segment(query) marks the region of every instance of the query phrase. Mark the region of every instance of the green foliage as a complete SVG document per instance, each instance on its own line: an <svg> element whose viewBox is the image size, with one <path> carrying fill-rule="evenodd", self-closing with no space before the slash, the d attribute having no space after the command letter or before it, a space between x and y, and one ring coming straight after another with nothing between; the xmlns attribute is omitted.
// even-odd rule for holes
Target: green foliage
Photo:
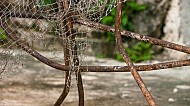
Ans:
<svg viewBox="0 0 190 106"><path fill-rule="evenodd" d="M38 3L39 7L47 6L51 4L56 3L56 0L41 0L39 4Z"/></svg>
<svg viewBox="0 0 190 106"><path fill-rule="evenodd" d="M142 11L146 9L146 5L140 4L137 3L133 1L134 2L128 2L128 5L130 9L130 11L137 12L138 12Z"/></svg>
<svg viewBox="0 0 190 106"><path fill-rule="evenodd" d="M138 4L137 2L133 1L128 1L124 3L122 9L123 9L122 12L121 29L132 31L134 30L133 23L132 25L130 14L136 14L146 9L147 7L146 5L142 4ZM126 52L130 55L129 56L133 62L138 62L151 59L152 58L151 49L151 44L142 42L137 43L137 44L130 48L126 48ZM115 27L116 12L116 8L114 8L108 16L104 17L101 21L102 24L104 24ZM113 42L115 41L115 37L113 33L107 32L106 33L106 40L109 42ZM123 59L120 53L117 53L115 58L120 61L123 61Z"/></svg>
<svg viewBox="0 0 190 106"><path fill-rule="evenodd" d="M142 42L138 42L138 43L134 45L134 46L130 48L126 48L126 52L127 52L130 58L133 62L138 62L142 61L149 60L152 58L152 54L151 49L152 45L149 43ZM123 61L123 59L120 53L117 53L116 58L117 60L122 61Z"/></svg>
<svg viewBox="0 0 190 106"><path fill-rule="evenodd" d="M131 1L127 1L127 2L123 4L123 8L121 24L121 28L126 30L133 31L134 28L130 18L130 14L132 13L134 14L142 11L146 9L146 5L138 4L137 2ZM126 52L130 55L129 56L133 62L138 62L151 59L152 58L151 49L151 44L142 42L139 42L131 48L126 48ZM116 8L114 8L110 13L110 14L104 17L101 21L102 24L105 24L111 26L115 26L116 12ZM52 9L53 8L55 9L58 7L56 3L56 0L40 0L42 1L38 4L39 8L45 8L49 6L49 4L53 5ZM115 37L113 33L107 32L106 33L106 38L107 42L111 42L115 41ZM0 33L2 33L0 37L0 40L5 39L6 39L6 35L2 29L0 29ZM116 56L116 59L120 61L123 61L123 59L119 52ZM103 58L107 57L106 55L102 54L96 54L96 57L99 58ZM104 1L102 0L97 1L101 4ZM92 11L97 8L96 6L94 7L92 7ZM52 32L53 35L56 32Z"/></svg>
<svg viewBox="0 0 190 106"><path fill-rule="evenodd" d="M134 28L129 15L132 13L137 13L142 11L146 9L147 6L142 4L138 4L137 2L128 1L124 4L123 5L122 19L121 22L121 28L126 30L133 31ZM116 12L116 8L114 8L109 15L108 15L101 20L101 23L107 25L111 26L115 26ZM115 38L114 34L112 33L106 33L106 40L109 42L114 42Z"/></svg>
<svg viewBox="0 0 190 106"><path fill-rule="evenodd" d="M0 41L6 40L7 38L7 36L3 29L0 27Z"/></svg>

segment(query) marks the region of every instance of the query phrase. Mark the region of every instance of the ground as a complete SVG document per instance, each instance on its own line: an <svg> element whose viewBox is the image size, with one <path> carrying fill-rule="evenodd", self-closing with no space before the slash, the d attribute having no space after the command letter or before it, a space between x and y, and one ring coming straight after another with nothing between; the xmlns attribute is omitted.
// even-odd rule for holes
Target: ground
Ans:
<svg viewBox="0 0 190 106"><path fill-rule="evenodd" d="M32 58L28 58L21 71L15 72L14 74L4 78L0 82L0 106L52 106L62 91L64 84L64 72L57 70L51 68L47 66ZM84 83L85 93L85 106L147 106L147 103L130 73L88 73L82 73ZM143 79L155 100L158 106L189 106L190 102L190 67L184 67L180 68L168 69L163 70L159 70L151 72L140 72ZM75 77L73 78L72 85L70 92L63 104L63 106L77 106L78 100ZM124 63L118 62L114 60L108 59L97 59L93 57L88 57L87 60L89 64L87 65L125 65Z"/></svg>

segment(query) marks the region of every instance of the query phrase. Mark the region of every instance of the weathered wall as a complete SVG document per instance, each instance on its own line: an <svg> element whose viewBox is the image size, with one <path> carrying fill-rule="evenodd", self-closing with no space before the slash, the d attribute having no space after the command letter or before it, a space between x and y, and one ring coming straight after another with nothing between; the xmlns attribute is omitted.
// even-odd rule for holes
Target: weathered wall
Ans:
<svg viewBox="0 0 190 106"><path fill-rule="evenodd" d="M139 14L133 16L133 22L135 26L135 32L137 32L143 34L152 36L158 38L160 38L167 41L172 42L183 45L190 46L190 16L189 12L190 8L190 0L136 0L139 2L137 3L148 4L148 9L144 11ZM179 59L186 58L187 55L183 53L177 52L173 50L165 49L165 53L171 58L175 59Z"/></svg>
<svg viewBox="0 0 190 106"><path fill-rule="evenodd" d="M190 0L180 0L181 10L180 11L181 21L181 25L180 29L181 35L183 35L185 39L184 38L184 43L188 46L190 46L190 12L189 14L190 8Z"/></svg>
<svg viewBox="0 0 190 106"><path fill-rule="evenodd" d="M179 44L184 45L184 38L182 34L181 36L180 29L181 24L180 7L180 0L172 0L171 4L166 17L164 29L163 29L165 37L164 35L163 40L164 40L175 43ZM165 52L170 58L177 59L181 59L186 57L186 54L176 51L168 49L165 48Z"/></svg>
<svg viewBox="0 0 190 106"><path fill-rule="evenodd" d="M190 8L190 0L172 0L171 5L169 10L165 21L164 32L165 36L164 36L163 40L165 40L179 44L183 45L190 46L190 16L189 12ZM166 53L172 58L177 59L181 59L186 58L187 54L186 54L179 52L171 50L166 49Z"/></svg>
<svg viewBox="0 0 190 106"><path fill-rule="evenodd" d="M170 5L170 1L172 0L137 0L138 3L147 5L147 9L137 14L134 14L132 17L134 25L135 30L134 31L142 34L152 36L160 39L163 34L163 29L165 18L167 14L168 9Z"/></svg>

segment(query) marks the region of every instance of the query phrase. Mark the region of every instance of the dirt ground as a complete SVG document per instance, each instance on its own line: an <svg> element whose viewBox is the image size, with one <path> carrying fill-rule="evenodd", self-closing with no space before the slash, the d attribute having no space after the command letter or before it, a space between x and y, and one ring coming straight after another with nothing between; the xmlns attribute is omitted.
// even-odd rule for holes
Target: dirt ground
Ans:
<svg viewBox="0 0 190 106"><path fill-rule="evenodd" d="M60 70L55 70L45 65L34 59L29 58L24 66L21 71L15 72L14 74L0 80L0 106L52 106L61 93L64 85L64 72L58 71ZM140 91L136 83L130 73L82 73L83 78L85 91L85 106L146 106L148 105L146 101ZM190 106L190 67L184 67L182 68L177 68L173 69L161 70L150 72L140 72L143 79L155 100L158 106ZM72 80L72 86L69 94L65 101L64 100L63 106L77 106L78 100L75 77ZM123 65L125 64L109 59L95 59L94 57L90 57L87 62L91 65Z"/></svg>

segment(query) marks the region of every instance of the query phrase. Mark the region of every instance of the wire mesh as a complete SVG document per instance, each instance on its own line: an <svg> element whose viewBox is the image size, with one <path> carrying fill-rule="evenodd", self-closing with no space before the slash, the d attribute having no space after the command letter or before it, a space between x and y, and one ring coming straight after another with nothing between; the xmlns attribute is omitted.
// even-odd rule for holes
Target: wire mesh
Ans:
<svg viewBox="0 0 190 106"><path fill-rule="evenodd" d="M84 93L81 72L127 72L131 71L134 76L134 78L137 82L150 106L156 105L150 95L145 89L146 88L142 80L136 71L148 71L152 70L169 68L185 66L190 65L190 60L185 60L162 63L149 65L145 65L135 66L131 63L129 58L127 58L127 54L122 53L122 42L117 42L121 40L121 35L129 37L154 44L190 54L190 48L184 46L161 40L154 38L131 32L124 30L120 30L120 25L119 25L121 17L121 4L125 1L120 0L116 1L117 0L2 0L0 4L0 60L0 76L2 77L20 69L23 65L22 60L26 54L22 52L24 51L36 58L40 61L49 66L66 72L66 78L64 90L55 104L55 106L61 105L64 100L69 92L72 74L76 75L77 82L79 95L79 106L84 106ZM86 56L86 51L88 47L87 30L81 31L78 30L81 24L90 27L99 29L115 33L117 38L115 43L119 43L118 48L122 55L124 59L128 65L123 67L119 66L84 66L83 61ZM111 11L117 5L117 11L116 28L100 24L99 21ZM41 51L46 50L51 51L51 57L45 56L36 51ZM58 53L65 54L60 57L56 55ZM56 46L57 43L62 46Z"/></svg>
<svg viewBox="0 0 190 106"><path fill-rule="evenodd" d="M65 39L70 39L70 41L68 41L68 45L71 46L71 38L73 36L75 36L76 43L77 47L77 51L81 64L84 57L85 58L86 49L88 46L87 35L88 31L87 33L84 29L83 32L76 30L80 27L75 24L70 29L74 31L69 35L66 34L69 33L69 30L65 29L68 24L69 23L65 21L71 18L71 22L74 23L74 20L78 19L83 20L87 20L97 22L104 16L108 14L116 5L116 0L68 0L68 8L64 10L64 7L59 7L58 5L60 1L52 0L11 0L7 1L3 0L0 7L1 15L1 20L5 22L12 31L11 33L16 33L19 38L18 40L22 40L26 41L28 45L36 50L49 50L54 55L49 59L60 61L60 63L64 63L64 57L57 57L55 53L63 53L63 47L56 46L56 42L63 46ZM3 46L9 44L4 40L8 39L2 39L3 44L1 46L8 48L8 46ZM22 16L24 14L30 14L34 18L26 18ZM73 58L74 56L72 55L73 47L71 47L69 51L70 51L69 55ZM74 65L72 59L69 59L70 65ZM39 14L42 16L36 16L33 14ZM10 17L11 15L15 15L15 17ZM48 38L52 39L49 42ZM15 44L15 50L17 48ZM63 25L60 26L61 22ZM40 18L43 17L43 19ZM73 67L75 66L70 66Z"/></svg>

